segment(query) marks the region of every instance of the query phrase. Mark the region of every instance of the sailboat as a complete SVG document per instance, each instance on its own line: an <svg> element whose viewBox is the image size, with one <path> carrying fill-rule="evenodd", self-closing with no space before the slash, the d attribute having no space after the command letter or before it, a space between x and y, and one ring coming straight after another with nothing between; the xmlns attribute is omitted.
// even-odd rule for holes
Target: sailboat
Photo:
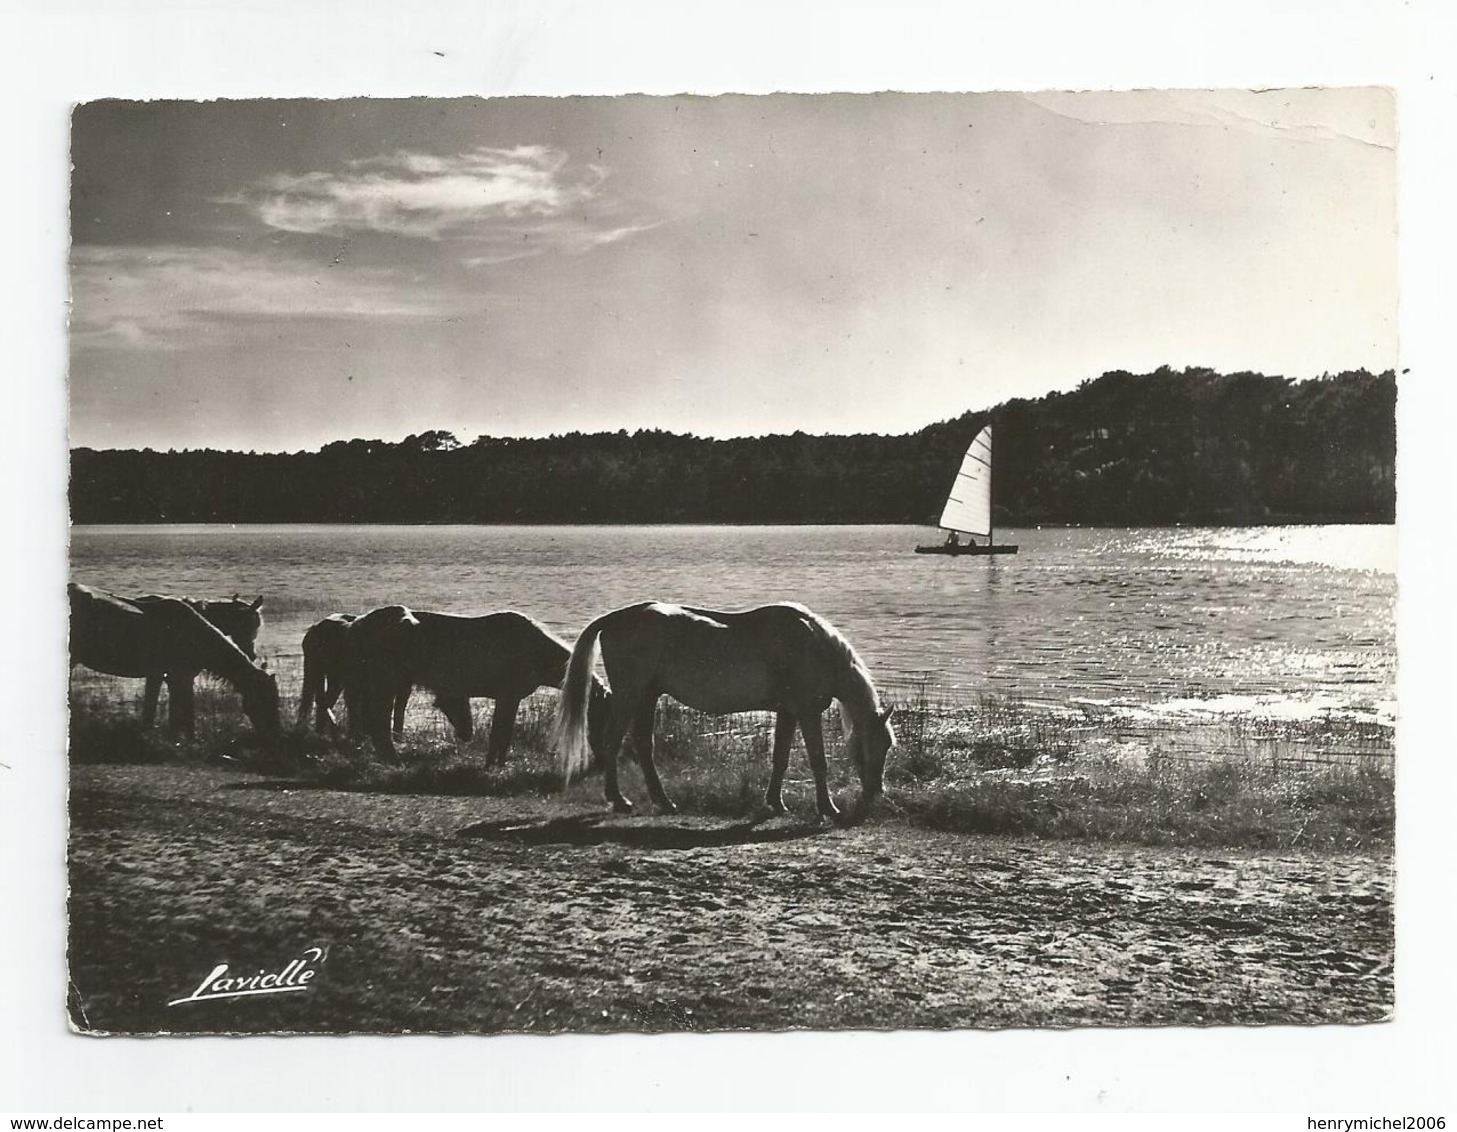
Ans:
<svg viewBox="0 0 1457 1132"><path fill-rule="evenodd" d="M979 431L967 449L955 481L949 493L938 524L943 529L949 532L947 540L940 544L915 546L915 553L922 554L975 555L1018 553L1017 544L994 544L991 515L992 429L990 424ZM966 534L971 541L959 542L958 534ZM974 542L977 537L986 538L986 543Z"/></svg>

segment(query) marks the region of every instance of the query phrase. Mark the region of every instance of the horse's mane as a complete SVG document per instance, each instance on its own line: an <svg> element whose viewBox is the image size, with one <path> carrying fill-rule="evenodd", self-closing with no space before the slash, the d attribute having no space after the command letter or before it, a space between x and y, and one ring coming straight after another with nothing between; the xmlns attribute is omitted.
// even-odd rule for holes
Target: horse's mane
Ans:
<svg viewBox="0 0 1457 1132"><path fill-rule="evenodd" d="M843 662L848 681L864 699L870 711L880 712L880 701L868 668L854 647L836 627L822 616L797 603L786 603L790 607L801 613L816 627L823 641L837 653ZM851 721L844 716L846 699L840 697L842 716L847 724Z"/></svg>

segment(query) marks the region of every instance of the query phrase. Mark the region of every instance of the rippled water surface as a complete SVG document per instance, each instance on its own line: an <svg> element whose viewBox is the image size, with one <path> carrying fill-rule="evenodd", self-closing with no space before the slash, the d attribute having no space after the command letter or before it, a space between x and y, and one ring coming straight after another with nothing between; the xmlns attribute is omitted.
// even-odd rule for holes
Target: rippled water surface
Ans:
<svg viewBox="0 0 1457 1132"><path fill-rule="evenodd" d="M72 576L79 581L124 593L165 592L202 596L264 595L267 621L259 644L266 655L297 654L303 629L323 614L393 603L469 614L514 607L545 622L569 639L595 614L649 598L732 610L779 600L800 601L833 621L854 642L882 686L901 690L925 681L941 696L970 699L987 692L1049 704L1100 703L1159 713L1237 713L1294 717L1329 712L1389 721L1395 712L1395 533L1390 526L1211 529L1107 529L1004 531L998 540L1020 543L1019 555L986 558L915 556L915 543L939 540L936 532L914 527L683 527L90 526L72 530Z"/></svg>

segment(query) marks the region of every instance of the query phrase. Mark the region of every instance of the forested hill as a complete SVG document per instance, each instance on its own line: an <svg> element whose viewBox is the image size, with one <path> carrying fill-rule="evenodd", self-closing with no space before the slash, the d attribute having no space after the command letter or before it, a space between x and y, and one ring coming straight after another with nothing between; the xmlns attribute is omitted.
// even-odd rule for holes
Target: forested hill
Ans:
<svg viewBox="0 0 1457 1132"><path fill-rule="evenodd" d="M70 493L74 522L785 523L934 523L967 443L984 422L995 423L994 512L998 524L1165 525L1394 520L1395 376L1358 371L1300 382L1260 374L1161 369L1149 375L1110 372L1067 393L1009 402L905 435L810 436L801 433L724 441L650 431L512 439L485 437L462 447L448 431L429 432L397 443L354 439L295 454L74 449Z"/></svg>

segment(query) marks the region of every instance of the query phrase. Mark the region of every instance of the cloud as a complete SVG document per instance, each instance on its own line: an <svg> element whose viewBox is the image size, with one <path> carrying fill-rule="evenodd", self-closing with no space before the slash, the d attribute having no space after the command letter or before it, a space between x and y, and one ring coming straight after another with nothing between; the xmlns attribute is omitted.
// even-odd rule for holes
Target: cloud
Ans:
<svg viewBox="0 0 1457 1132"><path fill-rule="evenodd" d="M471 244L471 253L461 261L468 267L481 267L541 254L548 250L570 255L582 254L596 247L607 245L658 226L658 222L621 225L617 227L602 227L571 218L515 226L510 230L477 233Z"/></svg>
<svg viewBox="0 0 1457 1132"><path fill-rule="evenodd" d="M464 299L393 272L355 267L343 272L274 253L263 254L230 249L171 246L148 247L76 245L71 258L72 309L71 338L75 348L171 349L189 345L228 324L248 318L426 319L448 315L459 309Z"/></svg>
<svg viewBox="0 0 1457 1132"><path fill-rule="evenodd" d="M463 153L445 156L404 151L348 163L344 170L272 175L232 201L249 206L261 222L274 230L311 235L370 233L435 241L449 238L464 243L463 258L470 263L494 263L553 250L574 253L617 240L651 225L624 222L616 205L601 194L606 171L599 165L572 166L565 152L539 144L506 148L482 147Z"/></svg>

